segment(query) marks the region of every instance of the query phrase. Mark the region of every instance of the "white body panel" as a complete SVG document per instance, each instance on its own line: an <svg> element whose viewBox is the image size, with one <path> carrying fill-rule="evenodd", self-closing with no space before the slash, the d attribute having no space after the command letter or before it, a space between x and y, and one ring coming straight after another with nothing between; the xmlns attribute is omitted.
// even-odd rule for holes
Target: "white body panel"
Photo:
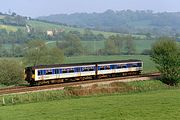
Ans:
<svg viewBox="0 0 180 120"><path fill-rule="evenodd" d="M133 68L125 68L119 69L115 69L111 70L113 69L109 70L99 70L97 74L97 75L108 74L118 73L129 72L138 71L143 69L140 67L135 67Z"/></svg>

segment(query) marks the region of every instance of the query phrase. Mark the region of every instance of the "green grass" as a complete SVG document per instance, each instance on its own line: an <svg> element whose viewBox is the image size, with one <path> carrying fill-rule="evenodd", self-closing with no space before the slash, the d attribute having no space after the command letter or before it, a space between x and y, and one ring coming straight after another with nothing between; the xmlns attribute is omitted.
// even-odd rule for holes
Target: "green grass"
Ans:
<svg viewBox="0 0 180 120"><path fill-rule="evenodd" d="M158 90L180 88L177 86L175 87L169 86L165 84L158 80L153 80L149 81L142 81L125 83L119 82L115 82L108 84L100 85L96 84L91 86L85 87L76 86L74 87L65 87L64 90L45 91L28 93L20 94L0 95L0 106L9 105L21 104L38 102L42 102L56 100L62 100L72 98L78 98L82 96L91 96L96 95L101 96L111 94L120 93L125 94L141 92Z"/></svg>
<svg viewBox="0 0 180 120"><path fill-rule="evenodd" d="M60 120L64 120L62 119L71 120L90 120L94 119L99 120L103 119L104 120L176 120L180 119L180 94L176 94L180 92L180 89L176 89L172 90L163 90L147 92L121 95L123 94L116 94L112 95L100 96L82 97L77 99L71 99L61 100L46 102L35 103L10 106L6 106L0 107L0 119L3 120Z"/></svg>
<svg viewBox="0 0 180 120"><path fill-rule="evenodd" d="M135 43L136 53L141 53L144 52L142 51L146 49L150 50L151 49L151 45L156 41L154 40L135 40Z"/></svg>
<svg viewBox="0 0 180 120"><path fill-rule="evenodd" d="M107 61L118 60L136 59L139 59L143 61L144 63L144 68L143 72L150 72L157 71L156 67L155 69L155 65L154 63L150 58L150 56L144 55L114 55L110 56L83 56L67 57L65 59L65 63L74 63L89 62Z"/></svg>

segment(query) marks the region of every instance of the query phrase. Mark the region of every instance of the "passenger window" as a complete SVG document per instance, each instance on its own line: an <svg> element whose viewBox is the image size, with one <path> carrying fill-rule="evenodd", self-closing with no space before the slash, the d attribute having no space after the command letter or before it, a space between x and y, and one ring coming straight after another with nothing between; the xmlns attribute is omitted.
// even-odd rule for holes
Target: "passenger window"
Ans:
<svg viewBox="0 0 180 120"><path fill-rule="evenodd" d="M123 67L121 65L117 65L117 69L119 69Z"/></svg>
<svg viewBox="0 0 180 120"><path fill-rule="evenodd" d="M111 65L111 69L116 69L116 65Z"/></svg>
<svg viewBox="0 0 180 120"><path fill-rule="evenodd" d="M80 68L75 68L76 73L77 72L81 72L81 68L79 67Z"/></svg>
<svg viewBox="0 0 180 120"><path fill-rule="evenodd" d="M83 69L82 67L82 71L89 71L89 68L88 67L84 67Z"/></svg>
<svg viewBox="0 0 180 120"><path fill-rule="evenodd" d="M65 69L62 69L62 73L67 73L69 72Z"/></svg>
<svg viewBox="0 0 180 120"><path fill-rule="evenodd" d="M38 70L38 75L42 75L41 72L41 70Z"/></svg>
<svg viewBox="0 0 180 120"><path fill-rule="evenodd" d="M104 66L100 66L100 70L105 70L105 67Z"/></svg>
<svg viewBox="0 0 180 120"><path fill-rule="evenodd" d="M90 67L89 70L90 71L94 71L94 67Z"/></svg>
<svg viewBox="0 0 180 120"><path fill-rule="evenodd" d="M55 69L55 74L59 74L59 72L60 74L59 69Z"/></svg>
<svg viewBox="0 0 180 120"><path fill-rule="evenodd" d="M135 64L132 64L132 67L137 67L139 65Z"/></svg>
<svg viewBox="0 0 180 120"><path fill-rule="evenodd" d="M138 67L142 67L142 63L138 63Z"/></svg>
<svg viewBox="0 0 180 120"><path fill-rule="evenodd" d="M69 71L69 73L73 73L74 72L74 68L70 68Z"/></svg>
<svg viewBox="0 0 180 120"><path fill-rule="evenodd" d="M52 70L46 70L46 75L48 75L52 74Z"/></svg>
<svg viewBox="0 0 180 120"><path fill-rule="evenodd" d="M126 65L122 65L122 68L127 68L127 66Z"/></svg>
<svg viewBox="0 0 180 120"><path fill-rule="evenodd" d="M105 67L107 71L108 70L110 69L110 66L107 66Z"/></svg>

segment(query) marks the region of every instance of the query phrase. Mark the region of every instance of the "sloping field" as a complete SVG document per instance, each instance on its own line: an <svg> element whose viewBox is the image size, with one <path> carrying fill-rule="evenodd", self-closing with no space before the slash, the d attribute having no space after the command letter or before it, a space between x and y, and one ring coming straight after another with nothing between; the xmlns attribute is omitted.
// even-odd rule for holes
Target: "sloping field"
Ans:
<svg viewBox="0 0 180 120"><path fill-rule="evenodd" d="M15 32L17 29L17 27L8 25L0 25L0 29L6 29L7 31L11 31Z"/></svg>
<svg viewBox="0 0 180 120"><path fill-rule="evenodd" d="M31 20L27 22L29 23L28 24L32 26L32 27L41 31L54 30L59 30L68 32L71 31L78 31L82 33L83 33L85 29L83 28L77 28L68 26L53 24L54 23L49 23L38 21ZM100 33L104 35L106 37L110 36L111 35L115 35L117 34L112 32L108 32L98 31L93 30L91 31L95 34L100 34Z"/></svg>
<svg viewBox="0 0 180 120"><path fill-rule="evenodd" d="M175 89L173 90L162 90L158 91L148 92L120 95L120 94L108 96L104 96L84 97L76 99L71 99L55 101L47 102L35 103L0 107L0 120L60 120L64 119L69 120L90 120L94 119L101 120L101 119L106 120L176 120L180 119L180 93L179 95L180 89Z"/></svg>

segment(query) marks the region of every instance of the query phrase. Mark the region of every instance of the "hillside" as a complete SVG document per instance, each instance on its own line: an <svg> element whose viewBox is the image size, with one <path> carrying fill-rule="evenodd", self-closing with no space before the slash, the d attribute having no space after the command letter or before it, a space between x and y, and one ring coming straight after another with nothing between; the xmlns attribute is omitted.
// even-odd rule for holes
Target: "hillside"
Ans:
<svg viewBox="0 0 180 120"><path fill-rule="evenodd" d="M25 18L25 21L22 21L26 23L23 25L13 24L17 22L15 18L16 16L9 15L5 14L1 14L0 17L0 30L5 29L7 31L12 31L14 32L18 30L19 29L25 30L26 29L26 25L30 26L33 29L39 32L45 32L49 30L54 30L67 32L72 31L77 31L81 33L82 33L86 30L83 28L70 26L70 25L63 24L57 23L59 24L55 23L44 21L33 19L27 19L27 17L22 17L22 16L20 17ZM95 34L102 34L106 37L107 37L111 35L115 35L117 33L110 32L106 32L97 30L93 30L91 31ZM5 21L10 21L12 22L7 22ZM12 20L9 20L10 19Z"/></svg>
<svg viewBox="0 0 180 120"><path fill-rule="evenodd" d="M133 11L129 10L117 11L108 10L103 13L84 13L64 14L59 14L47 16L38 17L38 19L43 20L71 25L74 25L79 27L90 28L98 30L109 31L113 32L128 33L137 33L135 34L141 33L145 33L143 34L149 33L157 35L173 35L177 33L180 33L180 14L179 12L169 13L171 12L155 13L154 12L149 10L147 11Z"/></svg>

